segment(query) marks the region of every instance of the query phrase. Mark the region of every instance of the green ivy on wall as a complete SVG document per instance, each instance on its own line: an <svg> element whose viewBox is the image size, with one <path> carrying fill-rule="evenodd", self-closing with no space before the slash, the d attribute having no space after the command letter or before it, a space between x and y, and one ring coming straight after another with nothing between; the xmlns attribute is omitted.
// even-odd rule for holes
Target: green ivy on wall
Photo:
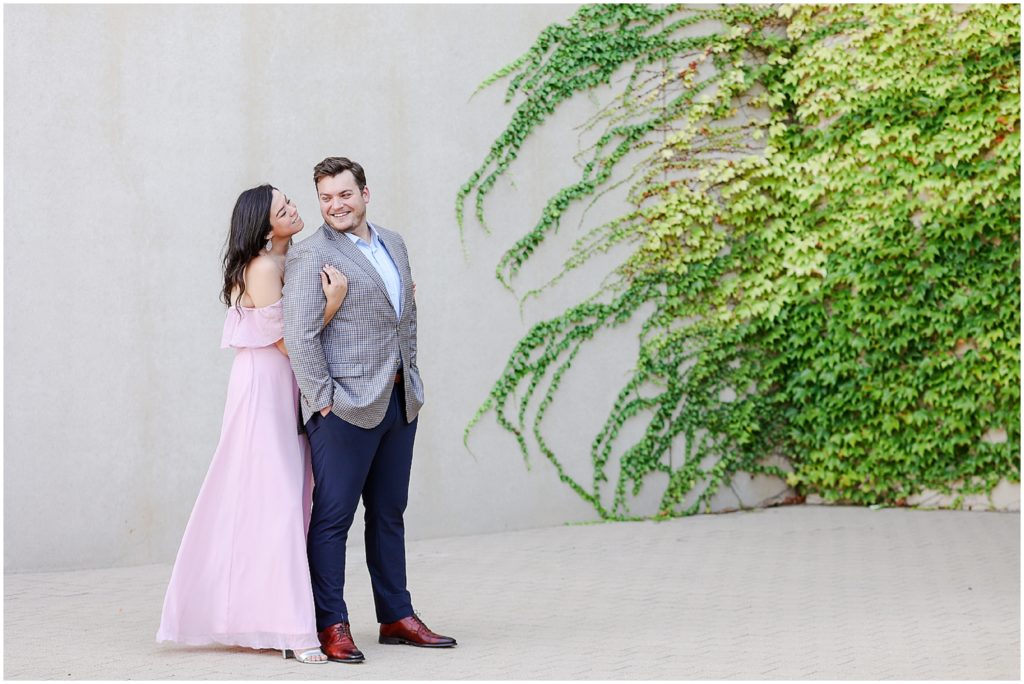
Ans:
<svg viewBox="0 0 1024 684"><path fill-rule="evenodd" d="M490 412L516 438L525 457L533 445L554 464L562 480L608 519L632 517L626 501L655 472L668 476L657 516L697 513L739 472L771 474L831 501L894 505L927 488L959 494L989 491L1003 478L1019 483L1020 199L1020 10L1011 5L872 5L729 6L713 9L588 4L563 25L548 26L531 49L480 86L511 77L506 100L520 99L510 123L456 197L459 225L470 194L482 225L485 199L535 129L564 102L626 74L613 101L585 124L597 141L583 152L580 179L550 197L534 227L503 255L496 275L507 286L572 204L618 189L615 171L625 172L632 211L589 230L577 242L560 275L619 244L629 248L603 290L532 329L515 345L506 367L466 431ZM569 476L542 434L543 417L578 352L599 330L631 320L642 315L638 358L605 423L591 444L593 479L583 483ZM620 444L620 430L633 419L646 421L642 437ZM628 154L640 152L644 161L620 170ZM616 483L607 483L612 458L618 462Z"/></svg>

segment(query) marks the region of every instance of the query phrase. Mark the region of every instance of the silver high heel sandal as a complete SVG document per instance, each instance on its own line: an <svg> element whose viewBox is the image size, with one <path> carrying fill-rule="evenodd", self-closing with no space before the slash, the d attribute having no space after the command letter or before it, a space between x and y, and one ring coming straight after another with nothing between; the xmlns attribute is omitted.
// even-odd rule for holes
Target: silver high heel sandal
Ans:
<svg viewBox="0 0 1024 684"><path fill-rule="evenodd" d="M324 656L323 652L318 648L298 652L290 649L282 650L282 655L284 659L293 658L304 664L323 664L328 662L326 657L322 660L313 660L312 657L318 655Z"/></svg>

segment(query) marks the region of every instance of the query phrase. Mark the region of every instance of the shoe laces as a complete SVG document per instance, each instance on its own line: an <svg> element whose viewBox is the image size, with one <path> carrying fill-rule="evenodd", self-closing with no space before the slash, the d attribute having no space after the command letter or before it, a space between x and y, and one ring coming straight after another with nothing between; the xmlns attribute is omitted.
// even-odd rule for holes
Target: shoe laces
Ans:
<svg viewBox="0 0 1024 684"><path fill-rule="evenodd" d="M423 631L429 634L434 634L426 625L416 611L410 617L415 621L420 631Z"/></svg>

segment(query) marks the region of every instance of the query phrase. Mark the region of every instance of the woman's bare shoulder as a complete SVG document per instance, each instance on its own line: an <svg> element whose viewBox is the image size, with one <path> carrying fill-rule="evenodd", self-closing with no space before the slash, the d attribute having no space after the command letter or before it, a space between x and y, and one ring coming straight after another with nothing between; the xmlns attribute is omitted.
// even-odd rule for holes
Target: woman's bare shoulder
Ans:
<svg viewBox="0 0 1024 684"><path fill-rule="evenodd" d="M250 278L254 277L261 278L280 278L281 274L281 267L271 256L260 254L250 261L246 268L246 275Z"/></svg>
<svg viewBox="0 0 1024 684"><path fill-rule="evenodd" d="M280 298L282 287L282 279L283 273L281 268L271 256L261 255L254 258L247 267L245 276L247 292L251 297L255 306L265 306L273 303Z"/></svg>

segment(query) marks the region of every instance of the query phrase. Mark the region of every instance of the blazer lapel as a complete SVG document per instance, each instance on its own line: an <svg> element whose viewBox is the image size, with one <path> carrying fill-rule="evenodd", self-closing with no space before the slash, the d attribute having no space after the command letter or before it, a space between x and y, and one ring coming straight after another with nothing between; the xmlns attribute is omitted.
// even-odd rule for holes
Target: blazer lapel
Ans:
<svg viewBox="0 0 1024 684"><path fill-rule="evenodd" d="M407 255L404 250L398 249L394 243L389 243L385 235L385 230L377 226L374 226L380 240L388 252L398 271L400 282L400 297L402 301L402 316L408 311L407 301L407 293L411 292L410 271Z"/></svg>
<svg viewBox="0 0 1024 684"><path fill-rule="evenodd" d="M391 313L394 314L394 306L388 294L386 285L376 269L348 237L338 233L325 224L321 228L332 245L343 255L362 269L379 288L391 306Z"/></svg>

